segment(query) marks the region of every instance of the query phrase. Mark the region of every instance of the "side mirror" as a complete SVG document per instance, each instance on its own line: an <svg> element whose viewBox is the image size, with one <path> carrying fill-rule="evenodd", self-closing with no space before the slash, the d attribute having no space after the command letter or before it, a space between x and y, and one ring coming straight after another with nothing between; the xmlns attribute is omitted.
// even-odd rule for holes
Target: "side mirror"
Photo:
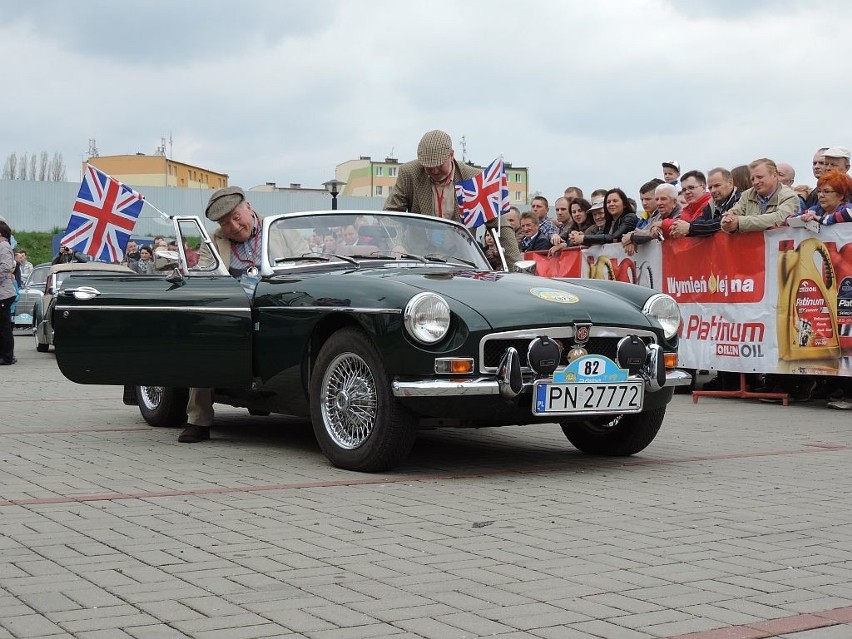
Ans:
<svg viewBox="0 0 852 639"><path fill-rule="evenodd" d="M515 272L531 274L536 275L536 264L535 260L520 260L515 263L513 267L513 271Z"/></svg>

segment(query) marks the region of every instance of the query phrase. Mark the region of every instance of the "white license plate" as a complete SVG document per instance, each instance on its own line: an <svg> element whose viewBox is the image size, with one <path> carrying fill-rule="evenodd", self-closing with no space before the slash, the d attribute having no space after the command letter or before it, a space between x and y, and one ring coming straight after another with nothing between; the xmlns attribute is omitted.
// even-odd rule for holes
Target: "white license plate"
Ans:
<svg viewBox="0 0 852 639"><path fill-rule="evenodd" d="M534 415L583 414L641 413L644 393L644 381L627 381L615 383L554 383L539 381L534 384L533 411Z"/></svg>

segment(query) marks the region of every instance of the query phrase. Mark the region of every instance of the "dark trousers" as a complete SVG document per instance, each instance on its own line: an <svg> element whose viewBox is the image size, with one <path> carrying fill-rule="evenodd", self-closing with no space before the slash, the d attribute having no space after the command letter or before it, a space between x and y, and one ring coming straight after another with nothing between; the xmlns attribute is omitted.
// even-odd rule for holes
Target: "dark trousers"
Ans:
<svg viewBox="0 0 852 639"><path fill-rule="evenodd" d="M12 360L14 356L14 340L12 326L11 307L16 298L14 296L0 301L0 360Z"/></svg>

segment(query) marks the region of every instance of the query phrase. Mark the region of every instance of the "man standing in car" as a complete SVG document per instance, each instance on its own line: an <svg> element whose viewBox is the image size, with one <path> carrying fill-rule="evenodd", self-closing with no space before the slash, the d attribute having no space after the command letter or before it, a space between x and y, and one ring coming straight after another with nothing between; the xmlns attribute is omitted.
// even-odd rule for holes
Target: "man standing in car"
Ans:
<svg viewBox="0 0 852 639"><path fill-rule="evenodd" d="M399 167L397 180L382 209L389 211L412 212L460 221L460 215L455 193L455 184L469 179L481 173L480 169L459 162L455 159L450 136L445 131L433 130L423 135L417 148L417 159L406 163ZM512 227L504 226L500 230L500 241L509 269L521 257ZM488 229L497 228L497 219L485 224Z"/></svg>

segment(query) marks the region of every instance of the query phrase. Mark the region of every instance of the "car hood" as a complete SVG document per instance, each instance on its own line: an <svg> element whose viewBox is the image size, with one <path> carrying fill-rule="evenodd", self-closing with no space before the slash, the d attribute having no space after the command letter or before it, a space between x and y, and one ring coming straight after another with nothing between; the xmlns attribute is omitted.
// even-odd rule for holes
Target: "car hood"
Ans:
<svg viewBox="0 0 852 639"><path fill-rule="evenodd" d="M571 282L556 280L519 273L488 272L456 269L440 270L415 268L384 271L381 275L420 290L433 291L475 310L496 330L533 326L547 326L567 324L579 321L610 325L652 327L651 322L635 304L611 294Z"/></svg>

